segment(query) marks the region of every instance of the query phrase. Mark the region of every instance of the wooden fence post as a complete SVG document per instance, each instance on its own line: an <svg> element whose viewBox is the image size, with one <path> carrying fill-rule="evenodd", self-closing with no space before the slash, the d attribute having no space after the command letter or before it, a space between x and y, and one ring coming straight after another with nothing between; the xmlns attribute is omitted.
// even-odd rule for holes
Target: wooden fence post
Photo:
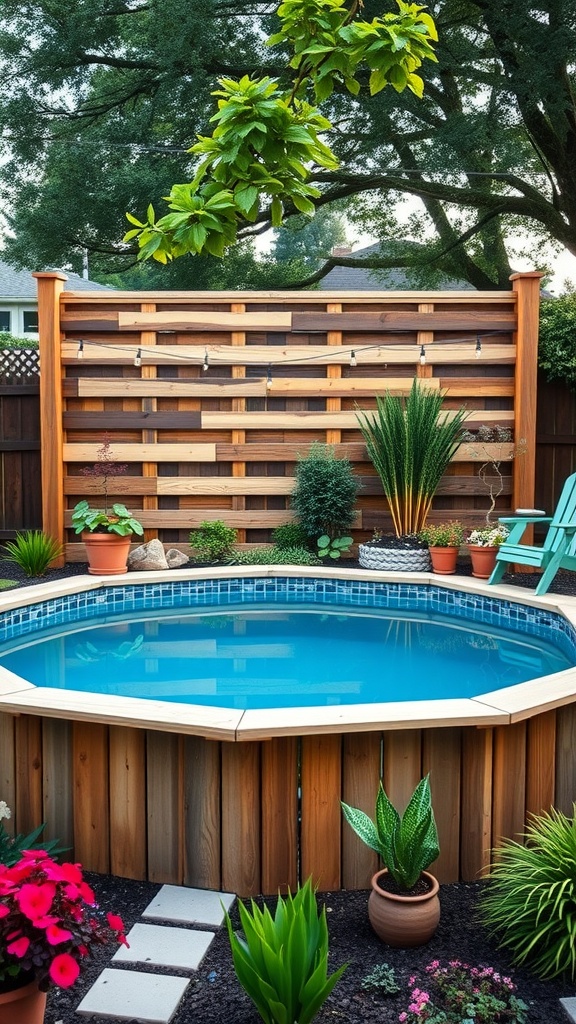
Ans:
<svg viewBox="0 0 576 1024"><path fill-rule="evenodd" d="M60 329L60 295L68 278L65 274L58 272L36 272L32 275L37 279L40 368L40 418L41 440L42 510L43 531L64 544L63 445L62 411L63 407ZM65 559L64 554L52 564L59 566L64 565Z"/></svg>
<svg viewBox="0 0 576 1024"><path fill-rule="evenodd" d="M540 281L544 275L539 271L513 274L510 279L517 298L517 313L514 411L515 442L524 441L526 445L526 453L514 462L513 508L521 507L530 508L534 506L535 494L535 466L538 344Z"/></svg>

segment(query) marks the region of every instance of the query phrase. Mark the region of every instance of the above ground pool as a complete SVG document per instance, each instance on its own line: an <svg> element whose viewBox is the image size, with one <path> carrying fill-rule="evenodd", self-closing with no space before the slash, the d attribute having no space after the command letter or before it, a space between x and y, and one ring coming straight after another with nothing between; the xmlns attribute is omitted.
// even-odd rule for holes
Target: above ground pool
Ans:
<svg viewBox="0 0 576 1024"><path fill-rule="evenodd" d="M0 621L0 666L37 687L242 710L254 710L470 698L571 669L576 663L576 631L561 615L522 604L434 585L284 576L264 578L252 577L235 579L183 580L176 583L109 586L52 600L4 614Z"/></svg>

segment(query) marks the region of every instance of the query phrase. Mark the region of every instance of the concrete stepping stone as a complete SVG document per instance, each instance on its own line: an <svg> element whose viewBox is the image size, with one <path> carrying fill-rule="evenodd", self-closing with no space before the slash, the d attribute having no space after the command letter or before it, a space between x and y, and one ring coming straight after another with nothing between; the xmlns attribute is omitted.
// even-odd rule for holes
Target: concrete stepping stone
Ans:
<svg viewBox="0 0 576 1024"><path fill-rule="evenodd" d="M169 1024L175 1013L189 983L189 979L127 970L108 969L104 970L77 1008L77 1013L84 1016L109 1017L116 1021L137 1021L143 1024Z"/></svg>
<svg viewBox="0 0 576 1024"><path fill-rule="evenodd" d="M190 888L173 885L163 885L157 894L141 915L144 920L164 920L182 923L207 925L213 927L220 927L224 920L224 912L222 905L228 910L235 900L235 894L223 893L207 890Z"/></svg>
<svg viewBox="0 0 576 1024"><path fill-rule="evenodd" d="M183 970L197 970L215 936L215 932L210 932L158 925L137 923L132 927L127 936L129 948L123 946L112 956L112 961L147 964Z"/></svg>
<svg viewBox="0 0 576 1024"><path fill-rule="evenodd" d="M570 1024L576 1023L576 997L567 997L559 999L561 1007L562 1007Z"/></svg>

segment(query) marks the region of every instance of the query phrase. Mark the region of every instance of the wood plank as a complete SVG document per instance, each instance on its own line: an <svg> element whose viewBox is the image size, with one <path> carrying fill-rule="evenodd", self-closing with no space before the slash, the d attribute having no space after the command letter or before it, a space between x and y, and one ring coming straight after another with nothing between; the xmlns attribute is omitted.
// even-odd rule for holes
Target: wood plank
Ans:
<svg viewBox="0 0 576 1024"><path fill-rule="evenodd" d="M37 278L38 298L39 353L42 370L40 377L40 402L42 413L41 448L42 506L42 527L44 532L62 544L64 540L63 517L64 510L62 482L63 478L63 464L62 451L63 435L62 420L63 404L61 383L62 373L60 338L60 298L65 278L61 273L32 274ZM64 558L61 554L53 563L55 567L63 565Z"/></svg>
<svg viewBox="0 0 576 1024"><path fill-rule="evenodd" d="M539 319L540 285L543 274L538 272L511 275L512 285L517 297L517 355L515 367L515 412L514 427L516 439L524 441L528 453L535 453L536 436L538 341ZM515 462L513 507L534 508L535 488L535 457L523 457ZM525 543L532 543L532 531L526 533Z"/></svg>
<svg viewBox="0 0 576 1024"><path fill-rule="evenodd" d="M16 811L16 759L15 726L16 718L11 714L4 712L0 712L0 793L14 815ZM15 821L14 817L2 821L6 831L13 835Z"/></svg>
<svg viewBox="0 0 576 1024"><path fill-rule="evenodd" d="M418 312L410 310L400 310L376 312L345 312L340 314L317 312L294 312L292 316L292 331L309 333L333 330L361 332L373 332L398 330L407 331L434 331L443 330L466 331L490 331L511 330L515 325L515 315L513 311L503 310L493 311L481 310L454 311L436 310L428 312Z"/></svg>
<svg viewBox="0 0 576 1024"><path fill-rule="evenodd" d="M556 709L557 719L556 752L555 765L555 807L570 818L573 814L573 807L576 791L576 758L574 754L576 747L576 705L575 703Z"/></svg>
<svg viewBox="0 0 576 1024"><path fill-rule="evenodd" d="M456 518L463 524L466 529L472 529L484 523L484 513L478 509L470 509L458 508L453 510L441 509L432 509L427 518L427 522L431 524L439 524L444 523L451 518ZM375 529L380 529L384 532L391 532L391 518L383 502L382 507L378 508L365 508L361 509L362 529L371 531Z"/></svg>
<svg viewBox="0 0 576 1024"><path fill-rule="evenodd" d="M114 875L135 879L145 879L147 866L146 849L146 766L145 735L142 730L119 726L109 726L110 800L111 870Z"/></svg>
<svg viewBox="0 0 576 1024"><path fill-rule="evenodd" d="M148 878L152 881L167 883L181 884L182 878L180 850L180 796L179 792L180 778L179 735L154 731L146 731L146 764L148 839Z"/></svg>
<svg viewBox="0 0 576 1024"><path fill-rule="evenodd" d="M220 744L202 737L186 736L183 740L184 847L183 852L183 881L185 885L216 890L221 890L221 816L220 801L221 769Z"/></svg>
<svg viewBox="0 0 576 1024"><path fill-rule="evenodd" d="M118 462L142 462L146 461L171 462L216 462L216 452L215 445L209 443L187 444L126 444L113 442L113 449L114 458ZM97 452L102 443L68 443L63 446L63 456L65 462L95 462L97 458Z"/></svg>
<svg viewBox="0 0 576 1024"><path fill-rule="evenodd" d="M43 835L47 839L58 839L60 843L71 851L74 845L72 749L72 727L70 721L48 718L42 718L42 736L43 804L42 821L47 822Z"/></svg>
<svg viewBox="0 0 576 1024"><path fill-rule="evenodd" d="M422 776L421 731L413 729L399 731L388 731L384 732L383 759L383 785L389 798L399 813L403 814L411 796Z"/></svg>
<svg viewBox="0 0 576 1024"><path fill-rule="evenodd" d="M269 396L279 395L300 396L369 397L387 393L403 396L410 394L413 382L411 377L395 378L358 377L336 378L296 378L274 377L268 388ZM429 378L426 383L428 390L440 391L440 382L438 378ZM478 384L470 394L478 395ZM340 410L328 408L326 412L337 412ZM328 370L340 369L328 366Z"/></svg>
<svg viewBox="0 0 576 1024"><path fill-rule="evenodd" d="M15 763L16 777L16 801L14 811L17 831L25 833L32 831L43 821L42 790L42 739L41 718L31 715L20 715L15 720L16 759Z"/></svg>
<svg viewBox="0 0 576 1024"><path fill-rule="evenodd" d="M429 868L441 883L458 882L460 875L460 798L461 776L461 730L458 728L427 729L423 733L423 774L429 773L433 808L438 830L440 851L439 857Z"/></svg>
<svg viewBox="0 0 576 1024"><path fill-rule="evenodd" d="M164 330L185 331L243 331L257 330L278 331L291 331L292 313L267 311L259 312L216 312L189 309L180 311L159 311L154 314L118 311L118 325L120 330L151 330L160 331Z"/></svg>
<svg viewBox="0 0 576 1024"><path fill-rule="evenodd" d="M298 740L294 737L270 739L262 745L262 893L273 894L277 892L295 891L298 881Z"/></svg>
<svg viewBox="0 0 576 1024"><path fill-rule="evenodd" d="M287 441L281 443L260 441L243 444L230 444L216 441L216 462L240 460L260 462L294 461L308 453L311 443ZM502 462L511 461L513 454L513 445L509 445L504 453L500 445L492 444L485 445L481 454L477 445L462 444L454 456L452 462L483 462L497 450ZM364 442L348 442L336 445L334 449L336 457L348 459L353 462L369 462Z"/></svg>
<svg viewBox="0 0 576 1024"><path fill-rule="evenodd" d="M72 726L72 751L74 790L73 797L74 825L74 856L88 870L104 873L110 872L109 839L109 782L108 759L108 729L106 725L86 722L74 722Z"/></svg>
<svg viewBox="0 0 576 1024"><path fill-rule="evenodd" d="M246 413L241 421L245 430L315 430L338 429L359 429L356 413L351 411L336 413L296 412L290 413L262 412ZM513 410L471 410L466 422L466 427L470 428L484 424L498 424L504 426L511 426L514 418ZM202 411L202 429L231 430L238 422L233 413ZM446 419L452 419L455 414L454 410L447 410Z"/></svg>
<svg viewBox="0 0 576 1024"><path fill-rule="evenodd" d="M341 789L341 735L305 735L301 741L301 883L311 876L314 885L321 891L339 889L341 884L341 841L342 818L340 809Z"/></svg>
<svg viewBox="0 0 576 1024"><path fill-rule="evenodd" d="M526 812L536 814L549 811L555 804L556 725L556 710L551 710L527 720L527 762L526 785Z"/></svg>
<svg viewBox="0 0 576 1024"><path fill-rule="evenodd" d="M184 307L208 304L215 305L222 302L231 303L241 301L252 304L260 300L264 303L285 304L289 309L300 304L307 306L316 304L324 306L329 301L353 301L353 305L395 305L400 299L410 303L424 301L462 306L488 304L506 308L514 303L514 297L510 291L495 290L491 291L391 291L385 290L375 291L357 290L297 291L285 289L242 291L226 290L192 291L126 291L114 292L112 300L110 291L99 290L92 292L71 289L64 292L65 306L108 305L113 301L117 305L140 303L144 298L156 301L159 305L172 303L176 301ZM65 274L60 274L63 281L68 280Z"/></svg>
<svg viewBox="0 0 576 1024"><path fill-rule="evenodd" d="M462 801L460 869L461 878L466 881L474 881L488 870L491 857L492 819L492 777L493 733L492 729L464 729L463 733L462 758Z"/></svg>
<svg viewBox="0 0 576 1024"><path fill-rule="evenodd" d="M295 366L313 361L315 365L349 365L351 352L354 348L358 366L381 365L400 365L415 366L419 363L420 349L416 344L389 343L374 347L287 344L283 346L249 345L242 349L242 365L255 365L265 367L271 362L276 365L289 363ZM192 364L201 368L206 348L211 367L238 365L239 356L238 347L231 344L209 344L197 345L157 345L142 352L142 365L150 364L179 366ZM83 361L86 365L97 364L132 366L138 340L121 347L115 338L110 344L89 342L84 343ZM435 342L427 355L427 361L432 365L476 365L475 338L461 343ZM487 365L511 365L515 363L516 349L513 343L506 344L483 339L483 363ZM64 365L77 365L78 341L65 341L62 345L62 361Z"/></svg>
<svg viewBox="0 0 576 1024"><path fill-rule="evenodd" d="M266 378L222 378L217 381L206 379L178 379L156 378L152 379L138 378L87 378L78 379L76 394L80 397L119 397L123 398L142 397L230 398L234 396L251 397L264 397L266 393Z"/></svg>
<svg viewBox="0 0 576 1024"><path fill-rule="evenodd" d="M225 494L234 495L287 495L292 493L295 485L295 480L293 476L283 477L261 477L159 477L156 482L156 494L162 495L200 494L209 495Z"/></svg>
<svg viewBox="0 0 576 1024"><path fill-rule="evenodd" d="M147 478L136 476L122 476L114 479L114 482L109 493L114 496L127 495L125 496L136 495L140 496L157 494L157 481L155 477ZM102 479L80 476L64 476L64 494L85 497L92 495L102 496Z"/></svg>
<svg viewBox="0 0 576 1024"><path fill-rule="evenodd" d="M502 838L515 838L523 831L525 818L526 774L526 721L511 725L495 727L494 734L493 792L493 823L492 846L497 846Z"/></svg>
<svg viewBox="0 0 576 1024"><path fill-rule="evenodd" d="M264 529L273 528L294 519L293 513L284 510L272 511L253 510L241 511L213 509L207 508L183 510L136 510L135 514L145 528L184 529L190 529L198 527L204 520L212 518L220 519L224 518L228 526L247 529ZM67 526L71 526L71 519L72 509L67 513L66 520ZM356 522L360 522L360 513Z"/></svg>
<svg viewBox="0 0 576 1024"><path fill-rule="evenodd" d="M255 895L261 891L261 854L260 847L261 825L260 769L260 743L248 742L244 744L222 743L222 885L224 890L245 897Z"/></svg>
<svg viewBox="0 0 576 1024"><path fill-rule="evenodd" d="M380 777L382 735L378 732L373 733L346 734L343 739L343 774L342 799L351 806L360 808L373 819ZM342 886L346 889L370 888L370 880L379 867L378 855L363 843L348 825L344 823L342 835Z"/></svg>
<svg viewBox="0 0 576 1024"><path fill-rule="evenodd" d="M188 411L176 410L172 412L139 412L105 410L101 412L84 411L64 412L63 417L63 425L66 430L96 430L100 432L118 430L126 431L147 429L156 430L162 429L175 430L198 430L201 426L201 416L199 411Z"/></svg>

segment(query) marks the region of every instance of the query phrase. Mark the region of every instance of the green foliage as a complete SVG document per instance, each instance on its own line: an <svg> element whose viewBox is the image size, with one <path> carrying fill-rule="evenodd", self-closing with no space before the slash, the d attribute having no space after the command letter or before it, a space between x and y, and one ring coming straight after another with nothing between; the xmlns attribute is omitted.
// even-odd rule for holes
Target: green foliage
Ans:
<svg viewBox="0 0 576 1024"><path fill-rule="evenodd" d="M396 535L417 534L423 529L435 492L446 469L461 443L461 425L468 414L463 407L452 414L442 413L443 395L439 392L428 389L415 378L410 393L406 399L387 393L384 397L376 396L376 413L357 411L357 416L370 458L380 478L385 495L388 501Z"/></svg>
<svg viewBox="0 0 576 1024"><path fill-rule="evenodd" d="M189 542L194 550L196 559L202 561L224 561L231 555L237 536L237 530L228 526L220 520L203 521L197 529L191 531L189 535Z"/></svg>
<svg viewBox="0 0 576 1024"><path fill-rule="evenodd" d="M5 552L2 557L7 561L17 564L28 577L43 576L53 560L63 553L64 548L60 543L42 531L29 530L22 533L18 532L14 541L5 541Z"/></svg>
<svg viewBox="0 0 576 1024"><path fill-rule="evenodd" d="M295 474L295 487L291 497L291 506L298 517L302 527L308 537L315 540L326 533L329 537L340 537L353 525L355 503L359 484L355 477L349 460L337 458L331 446L316 442L310 446L309 455L298 459Z"/></svg>
<svg viewBox="0 0 576 1024"><path fill-rule="evenodd" d="M419 539L423 540L431 547L448 547L455 546L459 547L463 543L464 533L464 527L459 521L451 521L444 524L429 524L422 529L419 534Z"/></svg>
<svg viewBox="0 0 576 1024"><path fill-rule="evenodd" d="M12 587L18 586L18 581L9 579L0 579L0 590L10 589Z"/></svg>
<svg viewBox="0 0 576 1024"><path fill-rule="evenodd" d="M394 968L384 962L375 966L361 981L361 988L382 995L394 995L400 991Z"/></svg>
<svg viewBox="0 0 576 1024"><path fill-rule="evenodd" d="M265 1024L307 1024L312 1021L344 972L346 965L341 966L331 976L327 976L328 946L328 934L325 907L319 915L313 886L309 879L294 895L289 894L286 900L279 894L274 918L266 906L262 911L252 899L250 910L240 901L239 910L244 937L235 934L228 913L226 920L236 974L240 983L252 1000Z"/></svg>
<svg viewBox="0 0 576 1024"><path fill-rule="evenodd" d="M344 217L345 207L341 209L330 207L319 207L313 219L301 214L288 218L282 226L274 231L274 240L270 252L273 260L299 268L300 277L307 273L318 269L330 256L334 247L345 244L347 240L347 229Z"/></svg>
<svg viewBox="0 0 576 1024"><path fill-rule="evenodd" d="M539 366L545 371L548 380L560 379L565 381L571 390L576 391L576 293L571 292L558 298L543 301L540 310L539 341Z"/></svg>
<svg viewBox="0 0 576 1024"><path fill-rule="evenodd" d="M572 818L553 808L549 812L533 816L523 835L527 845L505 838L501 847L495 851L487 891L481 903L481 915L491 934L495 936L501 945L511 951L514 962L526 965L543 979L564 975L574 981L576 973L576 808L574 804Z"/></svg>
<svg viewBox="0 0 576 1024"><path fill-rule="evenodd" d="M11 813L4 800L0 800L0 865L11 867L17 863L22 857L22 851L36 849L43 849L53 857L65 851L65 847L60 846L60 840L38 840L45 827L45 822L28 834L21 833L11 836L6 830L2 819L11 817Z"/></svg>
<svg viewBox="0 0 576 1024"><path fill-rule="evenodd" d="M322 535L317 541L318 555L321 559L329 557L334 560L340 559L341 555L350 552L350 545L354 542L351 536L338 537L332 540L328 535Z"/></svg>
<svg viewBox="0 0 576 1024"><path fill-rule="evenodd" d="M85 531L92 532L104 532L116 534L125 537L133 533L142 536L144 531L142 524L130 513L123 503L113 503L110 511L91 507L86 500L82 500L74 507L71 519L76 534L80 534Z"/></svg>
<svg viewBox="0 0 576 1024"><path fill-rule="evenodd" d="M309 537L299 522L294 521L283 524L272 531L272 540L275 546L280 549L293 548L306 548L309 543Z"/></svg>
<svg viewBox="0 0 576 1024"><path fill-rule="evenodd" d="M425 869L437 858L439 851L437 831L431 803L429 780L428 774L418 784L401 818L391 803L380 782L376 804L376 812L374 821L360 809L354 808L343 802L341 804L345 819L364 843L379 854L384 865L399 886L406 891L412 889Z"/></svg>
<svg viewBox="0 0 576 1024"><path fill-rule="evenodd" d="M282 547L277 545L270 547L258 547L236 552L227 560L229 564L242 565L264 565L268 564L289 565L316 565L320 564L318 557L307 548L299 546L289 547Z"/></svg>
<svg viewBox="0 0 576 1024"><path fill-rule="evenodd" d="M36 339L15 336L8 332L0 331L0 349L8 349L12 348L34 350L38 350L38 340Z"/></svg>

